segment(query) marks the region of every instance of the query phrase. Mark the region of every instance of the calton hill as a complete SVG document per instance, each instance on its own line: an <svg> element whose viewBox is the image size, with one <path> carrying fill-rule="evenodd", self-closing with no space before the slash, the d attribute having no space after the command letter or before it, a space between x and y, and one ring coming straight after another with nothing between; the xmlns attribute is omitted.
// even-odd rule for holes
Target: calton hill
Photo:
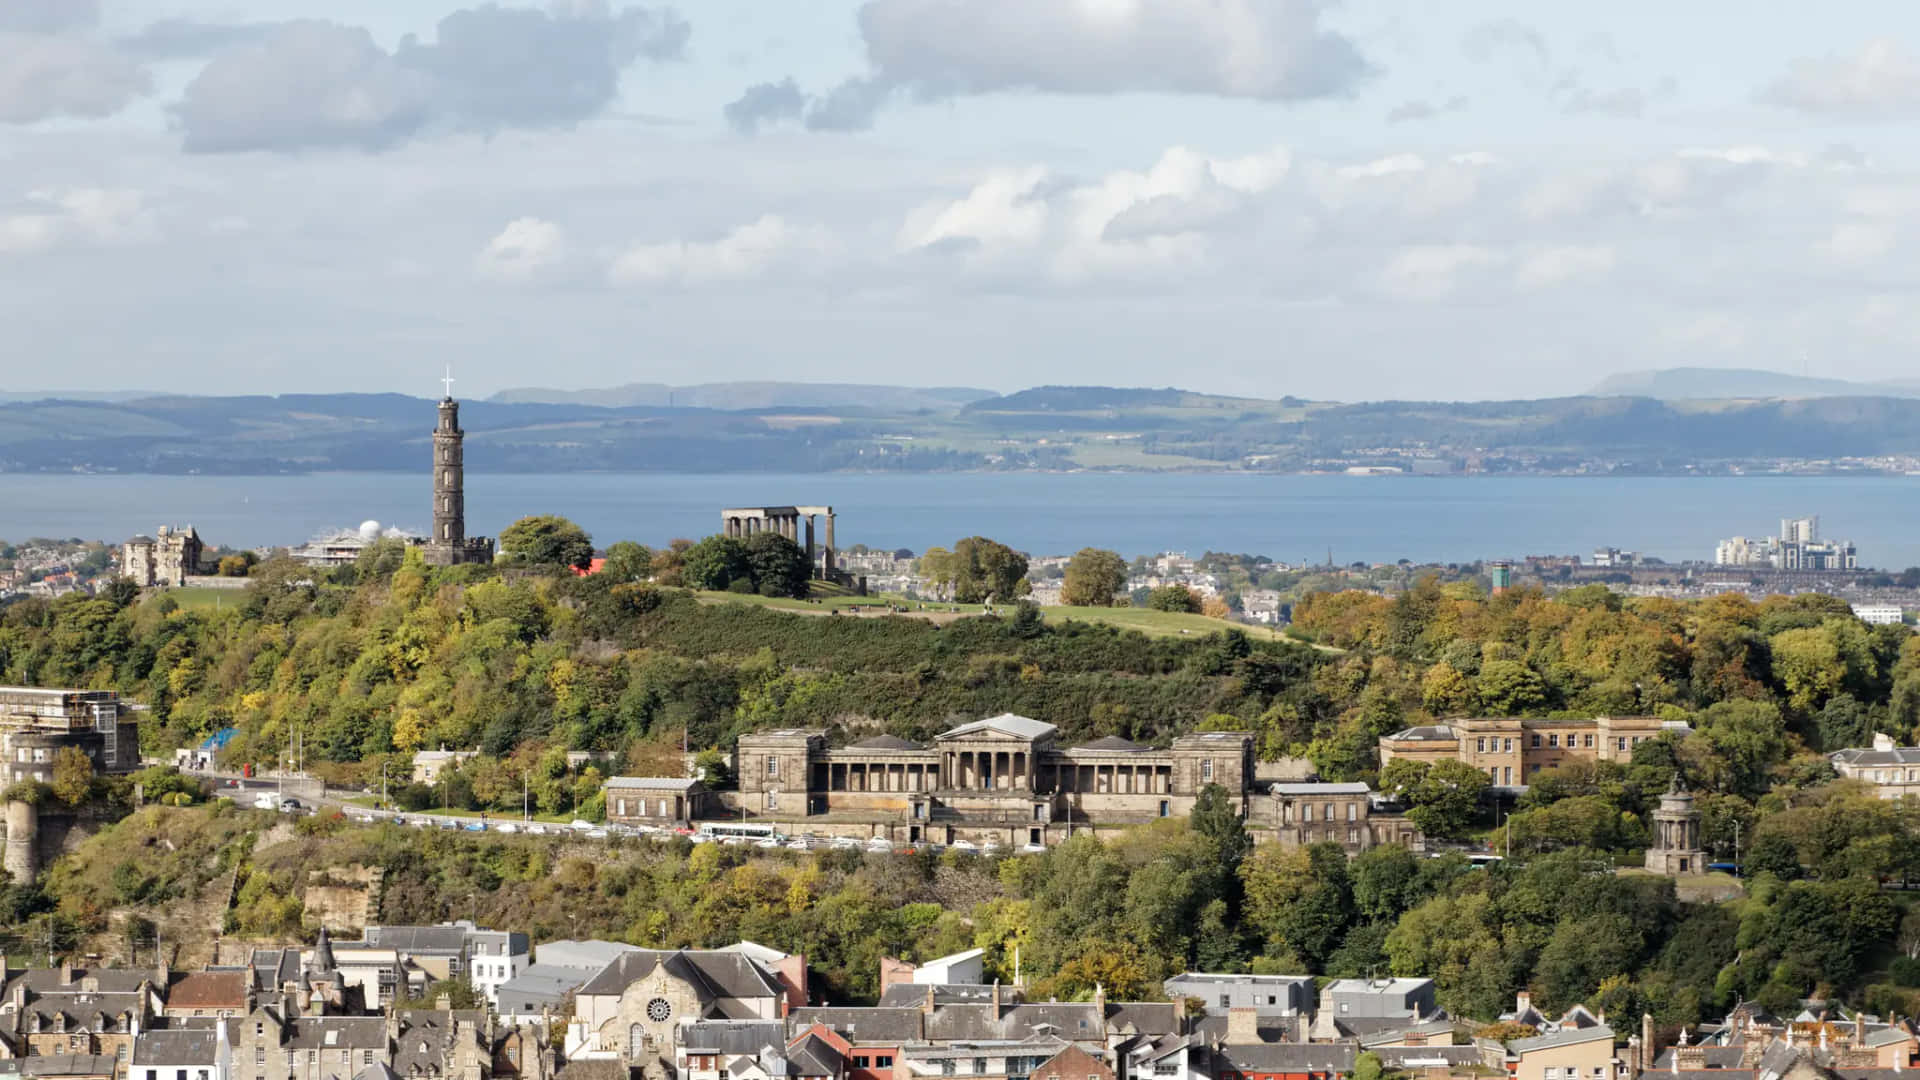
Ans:
<svg viewBox="0 0 1920 1080"><path fill-rule="evenodd" d="M716 947L744 939L807 956L822 1001L874 1001L882 957L921 960L981 947L988 977L1025 981L1029 999L1152 999L1180 971L1432 977L1440 1005L1464 1022L1493 1022L1523 989L1551 1013L1583 1002L1625 1032L1647 1014L1665 1031L1718 1017L1743 1000L1789 1016L1806 997L1834 997L1884 1015L1920 1009L1920 920L1901 884L1920 875L1915 809L1836 773L1828 754L1884 736L1906 745L1920 723L1920 646L1905 626L1865 626L1832 597L1625 599L1601 587L1488 594L1477 582L1422 580L1397 595L1326 591L1299 600L1287 638L1211 622L1212 633L1154 633L1100 619L1094 606L1044 610L1021 602L1025 563L993 542L972 537L941 553L950 595L991 605L991 615L840 617L807 599L809 567L784 538L610 545L595 574L591 540L565 520L544 518L505 531L500 562L433 569L403 543L373 543L355 565L325 572L270 558L219 608L130 588L13 603L0 612L0 683L116 690L147 707L139 731L150 760L221 734L220 767L274 769L293 749L331 787L380 792L402 808L484 811L498 819L603 820L607 775L674 776L692 751L709 787L727 789L735 740L772 729L822 729L833 746L883 735L920 742L959 724L1007 713L1042 719L1073 744L1114 737L1152 748L1197 732L1250 732L1261 763L1295 762L1323 782L1364 783L1400 805L1427 847L1270 844L1216 785L1187 814L1025 853L784 849L412 829L334 813L276 816L163 767L107 778L68 761L47 784L16 784L10 798L95 811L35 878L0 890L0 922L9 950L151 958L163 941L180 963L213 960L213 941L308 942L347 884L380 872L373 917L394 925L460 917L548 938L601 938L655 948ZM1380 738L1469 716L1568 719L1632 715L1674 722L1624 755L1540 770L1518 794L1495 795L1481 771L1452 762L1380 765ZM1637 870L1662 793L1681 786L1695 794L1703 849L1743 873L1709 887ZM1081 599L1113 598L1103 557L1068 572ZM469 751L430 784L413 780L416 751Z"/></svg>

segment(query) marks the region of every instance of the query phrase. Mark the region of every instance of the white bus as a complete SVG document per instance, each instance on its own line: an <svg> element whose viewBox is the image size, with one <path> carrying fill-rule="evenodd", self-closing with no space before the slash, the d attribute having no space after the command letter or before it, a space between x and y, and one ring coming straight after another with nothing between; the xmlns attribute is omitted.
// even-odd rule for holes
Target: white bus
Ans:
<svg viewBox="0 0 1920 1080"><path fill-rule="evenodd" d="M752 842L772 838L778 835L775 826L768 824L713 822L702 822L698 828L697 835L704 840L724 842L731 839L737 842Z"/></svg>

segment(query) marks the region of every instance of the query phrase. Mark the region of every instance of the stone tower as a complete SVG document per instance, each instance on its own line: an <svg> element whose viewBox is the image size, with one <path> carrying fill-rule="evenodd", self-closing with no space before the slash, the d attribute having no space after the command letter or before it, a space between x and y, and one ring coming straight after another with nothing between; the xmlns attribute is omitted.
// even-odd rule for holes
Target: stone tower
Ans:
<svg viewBox="0 0 1920 1080"><path fill-rule="evenodd" d="M1653 816L1654 835L1652 844L1645 853L1645 868L1651 872L1670 876L1706 874L1706 855L1700 848L1701 813L1695 808L1693 796L1684 788L1676 772L1668 791L1662 796L1660 804Z"/></svg>
<svg viewBox="0 0 1920 1080"><path fill-rule="evenodd" d="M451 395L451 379L449 375L447 395L438 403L438 422L433 434L433 483L432 534L426 543L425 558L429 565L448 566L463 563L492 561L493 545L488 538L468 538L465 531L463 442L464 432L459 425L459 404Z"/></svg>

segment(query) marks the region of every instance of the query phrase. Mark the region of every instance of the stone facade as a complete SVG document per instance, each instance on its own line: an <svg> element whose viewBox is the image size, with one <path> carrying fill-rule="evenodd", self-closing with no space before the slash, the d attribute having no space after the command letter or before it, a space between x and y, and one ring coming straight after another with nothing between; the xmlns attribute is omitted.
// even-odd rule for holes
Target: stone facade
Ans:
<svg viewBox="0 0 1920 1080"><path fill-rule="evenodd" d="M715 805L712 795L700 780L687 778L657 777L612 777L604 784L606 819L609 823L669 827L685 827L694 819L711 816Z"/></svg>
<svg viewBox="0 0 1920 1080"><path fill-rule="evenodd" d="M1665 722L1654 716L1603 716L1575 720L1505 717L1459 719L1404 729L1379 740L1380 766L1400 759L1429 762L1458 759L1486 773L1495 788L1522 790L1536 772L1578 760L1628 762L1638 744L1670 731L1685 735L1690 729L1681 723Z"/></svg>
<svg viewBox="0 0 1920 1080"><path fill-rule="evenodd" d="M440 566L492 562L495 545L489 537L467 537L465 530L463 432L459 425L458 403L449 395L438 404L438 423L433 433L433 531L425 546L425 558L429 565Z"/></svg>
<svg viewBox="0 0 1920 1080"><path fill-rule="evenodd" d="M1254 781L1252 736L1244 732L1205 732L1181 736L1168 748L1153 748L1110 736L1076 747L1060 747L1055 725L1009 714L958 726L923 744L887 735L866 739L843 748L829 748L822 730L785 729L744 736L738 741L739 797L747 814L789 822L852 820L903 823L906 843L1009 842L1015 846L1050 844L1081 828L1140 824L1189 813L1203 788L1216 783L1232 794L1256 827L1266 823L1267 802L1249 797L1265 790ZM1376 842L1370 833L1356 848ZM1341 799L1366 798L1341 792Z"/></svg>
<svg viewBox="0 0 1920 1080"><path fill-rule="evenodd" d="M1645 867L1651 872L1670 876L1702 874L1706 872L1706 856L1700 847L1701 812L1695 807L1693 796L1681 786L1676 773L1673 783L1663 796L1653 816L1654 841L1645 852Z"/></svg>
<svg viewBox="0 0 1920 1080"><path fill-rule="evenodd" d="M183 531L162 525L154 537L139 535L128 540L121 548L120 575L143 587L185 585L187 577L197 575L204 546L193 526L189 525Z"/></svg>
<svg viewBox="0 0 1920 1080"><path fill-rule="evenodd" d="M56 756L61 748L76 747L87 753L97 773L135 772L140 766L137 724L131 717L132 708L113 691L18 687L0 687L0 774L8 784L26 780L51 783Z"/></svg>
<svg viewBox="0 0 1920 1080"><path fill-rule="evenodd" d="M1351 854L1384 844L1397 844L1416 849L1424 846L1423 836L1401 813L1384 811L1375 806L1372 791L1363 783L1304 783L1275 783L1266 788L1266 800L1256 800L1250 814L1251 823L1271 825L1273 838L1286 849L1330 842L1342 845Z"/></svg>
<svg viewBox="0 0 1920 1080"><path fill-rule="evenodd" d="M1834 752L1829 759L1841 777L1870 783L1882 799L1898 799L1910 795L1920 795L1920 747L1900 747L1884 733L1875 733L1871 748L1849 748Z"/></svg>

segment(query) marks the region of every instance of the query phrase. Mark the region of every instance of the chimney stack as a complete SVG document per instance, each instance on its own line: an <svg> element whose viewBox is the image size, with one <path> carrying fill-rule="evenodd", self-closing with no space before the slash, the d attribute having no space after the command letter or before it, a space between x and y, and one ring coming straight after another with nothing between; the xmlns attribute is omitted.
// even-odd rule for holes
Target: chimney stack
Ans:
<svg viewBox="0 0 1920 1080"><path fill-rule="evenodd" d="M1226 1045L1233 1046L1257 1045L1262 1041L1258 1029L1258 1010L1250 1007L1236 1007L1229 1010L1225 1040Z"/></svg>
<svg viewBox="0 0 1920 1080"><path fill-rule="evenodd" d="M1104 1024L1106 1015L1106 999L1103 985L1096 983L1093 1002L1096 1010Z"/></svg>
<svg viewBox="0 0 1920 1080"><path fill-rule="evenodd" d="M1529 991L1524 989L1516 992L1516 1018L1523 1018L1525 1014L1531 1010L1531 996Z"/></svg>
<svg viewBox="0 0 1920 1080"><path fill-rule="evenodd" d="M993 1015L996 1023L1001 1015L1001 992L999 980L996 978L992 984L991 993L991 1001L993 1009Z"/></svg>
<svg viewBox="0 0 1920 1080"><path fill-rule="evenodd" d="M935 1009L935 988L933 984L927 984L924 1001L922 1009L923 1013L929 1015L933 1013Z"/></svg>
<svg viewBox="0 0 1920 1080"><path fill-rule="evenodd" d="M1644 1012L1641 1019L1641 1056L1640 1067L1642 1071L1651 1071L1657 1055L1657 1049L1655 1044L1653 1019L1650 1012Z"/></svg>

